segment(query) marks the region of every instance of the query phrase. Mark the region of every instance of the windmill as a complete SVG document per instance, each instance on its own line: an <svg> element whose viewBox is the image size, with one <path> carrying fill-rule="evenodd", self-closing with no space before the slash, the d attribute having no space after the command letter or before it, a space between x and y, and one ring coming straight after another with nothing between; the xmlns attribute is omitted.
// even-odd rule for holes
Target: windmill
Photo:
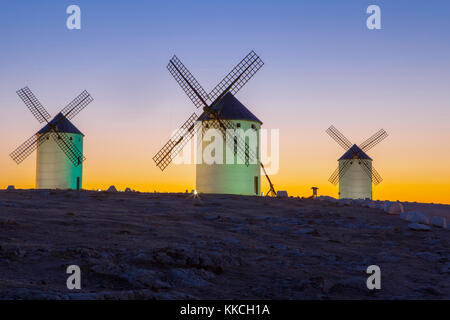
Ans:
<svg viewBox="0 0 450 320"><path fill-rule="evenodd" d="M337 168L328 180L335 185L339 182L339 199L372 199L372 184L377 185L383 180L372 164L372 159L365 153L386 138L388 135L385 130L381 129L358 146L352 143L341 133L334 127L334 126L330 126L326 131L345 151L344 155L338 160L339 164Z"/></svg>
<svg viewBox="0 0 450 320"><path fill-rule="evenodd" d="M27 86L17 91L17 93L31 112L40 123L47 123L44 127L30 138L9 155L18 165L29 156L33 151L37 150L36 169L36 189L82 189L82 164L85 159L83 155L83 143L84 135L69 121L94 100L87 91L84 91L63 109L52 120L50 115Z"/></svg>
<svg viewBox="0 0 450 320"><path fill-rule="evenodd" d="M206 164L202 163L196 165L196 183L198 192L207 193L219 193L260 195L260 169L261 167L270 185L267 195L272 196L276 195L274 187L259 157L259 130L262 122L255 116L241 103L234 96L254 75L264 64L255 52L251 51L208 95L195 78L176 56L171 59L167 67L169 71L196 107L202 109L201 116L193 113L172 137L153 158L157 166L163 171L171 163L173 159L198 132L202 134L208 129L213 128L220 131L227 147L234 152L234 156L243 164ZM257 146L250 146L239 132L251 128L257 135Z"/></svg>

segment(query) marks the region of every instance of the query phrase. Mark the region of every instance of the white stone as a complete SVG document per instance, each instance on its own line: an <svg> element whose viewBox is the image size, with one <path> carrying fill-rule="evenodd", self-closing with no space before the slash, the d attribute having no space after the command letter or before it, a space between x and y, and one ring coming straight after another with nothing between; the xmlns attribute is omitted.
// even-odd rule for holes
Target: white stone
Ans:
<svg viewBox="0 0 450 320"><path fill-rule="evenodd" d="M412 223L408 225L408 229L409 228L413 230L420 231L429 231L432 229L428 226L423 224L417 223Z"/></svg>
<svg viewBox="0 0 450 320"><path fill-rule="evenodd" d="M287 191L277 191L277 197L288 197L288 195Z"/></svg>
<svg viewBox="0 0 450 320"><path fill-rule="evenodd" d="M337 202L338 200L332 197L328 196L320 196L315 198L316 200L320 200L324 201L322 200L328 201Z"/></svg>
<svg viewBox="0 0 450 320"><path fill-rule="evenodd" d="M435 226L447 229L448 227L447 223L447 219L444 217L437 216L433 216L431 220L431 224L434 226Z"/></svg>
<svg viewBox="0 0 450 320"><path fill-rule="evenodd" d="M400 218L404 220L409 221L415 223L420 223L429 224L430 222L430 218L428 214L420 212L405 212L400 214Z"/></svg>
<svg viewBox="0 0 450 320"><path fill-rule="evenodd" d="M385 202L383 208L384 211L389 214L394 215L399 215L402 213L404 213L404 209L403 204L398 201L396 202Z"/></svg>

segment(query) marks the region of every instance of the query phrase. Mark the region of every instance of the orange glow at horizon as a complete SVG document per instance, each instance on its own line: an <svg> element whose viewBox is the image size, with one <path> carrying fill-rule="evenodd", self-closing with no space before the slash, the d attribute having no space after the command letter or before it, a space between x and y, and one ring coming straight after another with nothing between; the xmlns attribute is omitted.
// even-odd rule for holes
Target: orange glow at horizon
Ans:
<svg viewBox="0 0 450 320"><path fill-rule="evenodd" d="M85 152L87 159L84 165L83 188L89 190L105 190L111 185L115 185L120 191L128 187L137 191L148 192L183 192L195 189L195 165L179 165L171 164L163 173L156 167L152 159L153 155L168 138L168 134L144 138L145 146L139 140L135 145L127 142L136 140L137 132L123 128L123 134L114 139L107 139L104 133L90 133L85 139ZM406 133L400 136L388 128L384 128L391 135L367 153L374 159L373 163L384 179L380 185L373 187L373 200L393 200L450 204L450 172L445 162L439 162L427 156L432 152L417 152L431 147L428 141L432 141L432 135L410 143L404 140ZM270 176L277 190L287 190L290 196L309 197L312 193L311 186L319 187L318 195L327 195L337 197L338 188L327 181L337 165L337 159L345 152L323 132L327 127L321 127L313 136L307 133L314 129L310 127L299 129L303 134L294 135L296 128L280 131L280 168L278 173ZM20 143L16 133L11 141L1 141L0 146L2 152L1 165L3 169L0 178L0 190L12 185L22 189L34 188L35 170L35 154L18 166L2 150L13 148ZM370 130L359 132L360 128L348 128L336 126L352 141L352 132L360 139L354 142L359 143L380 128L372 125ZM267 193L268 187L266 179L262 176L262 191ZM440 150L442 158L450 158L450 150ZM450 134L445 137L450 140Z"/></svg>

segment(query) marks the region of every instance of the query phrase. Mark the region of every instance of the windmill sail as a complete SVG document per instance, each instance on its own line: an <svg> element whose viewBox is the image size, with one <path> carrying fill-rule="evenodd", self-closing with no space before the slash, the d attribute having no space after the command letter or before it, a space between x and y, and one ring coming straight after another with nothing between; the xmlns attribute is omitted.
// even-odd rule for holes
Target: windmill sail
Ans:
<svg viewBox="0 0 450 320"><path fill-rule="evenodd" d="M86 90L85 90L68 105L52 120L50 115L31 91L28 87L26 87L17 91L17 94L40 123L46 122L48 130L34 135L25 142L9 155L18 165L24 160L44 142L51 136L70 161L76 166L80 165L85 159L83 155L70 138L65 133L58 129L59 125L63 122L73 118L94 100Z"/></svg>
<svg viewBox="0 0 450 320"><path fill-rule="evenodd" d="M220 83L213 89L209 95L210 100L215 104L222 97L228 92L230 92L234 95L249 81L264 64L264 63L254 51L251 51Z"/></svg>
<svg viewBox="0 0 450 320"><path fill-rule="evenodd" d="M19 96L31 112L36 118L39 122L40 123L48 122L49 121L51 117L50 115L45 109L40 102L31 91L28 87L25 87L17 91L18 96Z"/></svg>
<svg viewBox="0 0 450 320"><path fill-rule="evenodd" d="M32 136L11 153L10 156L17 164L19 164L23 161L32 153L43 143L48 140L49 136L49 134L40 135L36 134Z"/></svg>

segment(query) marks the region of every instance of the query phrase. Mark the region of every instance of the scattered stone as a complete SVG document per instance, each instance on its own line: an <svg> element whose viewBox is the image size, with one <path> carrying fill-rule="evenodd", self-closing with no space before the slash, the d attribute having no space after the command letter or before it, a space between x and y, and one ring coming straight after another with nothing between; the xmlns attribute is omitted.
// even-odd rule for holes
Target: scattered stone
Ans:
<svg viewBox="0 0 450 320"><path fill-rule="evenodd" d="M288 197L288 195L287 191L277 191L277 197Z"/></svg>
<svg viewBox="0 0 450 320"><path fill-rule="evenodd" d="M417 231L429 231L432 229L428 226L423 224L417 223L412 223L408 225L408 228Z"/></svg>
<svg viewBox="0 0 450 320"><path fill-rule="evenodd" d="M314 199L324 201L337 202L338 200L332 197L328 196L321 196L317 197Z"/></svg>
<svg viewBox="0 0 450 320"><path fill-rule="evenodd" d="M399 215L402 213L404 213L404 209L403 204L398 201L396 202L385 202L384 205L383 210L387 213L391 215Z"/></svg>
<svg viewBox="0 0 450 320"><path fill-rule="evenodd" d="M117 190L115 186L113 185L108 188L107 192L117 192Z"/></svg>
<svg viewBox="0 0 450 320"><path fill-rule="evenodd" d="M428 214L420 212L405 212L400 214L400 218L404 220L409 221L415 223L429 224L430 222L430 218Z"/></svg>
<svg viewBox="0 0 450 320"><path fill-rule="evenodd" d="M447 226L447 221L445 217L437 216L433 216L431 220L431 225L436 226L438 227L447 229L448 225Z"/></svg>
<svg viewBox="0 0 450 320"><path fill-rule="evenodd" d="M384 206L384 201L350 200L339 201L323 195L319 202L311 199L277 199L205 194L201 200L195 201L185 194L112 193L89 191L52 191L43 198L41 191L23 190L8 192L4 190L0 192L0 273L2 277L0 292L0 299L198 299L322 299L387 299L448 298L450 286L447 280L450 273L448 249L449 233L432 225L442 224L443 220L430 219L431 225L390 217L381 209L365 209L364 206ZM391 284L372 292L366 288L367 266L374 264L397 270ZM68 291L65 286L65 268L73 263L79 265L84 275L81 291ZM427 212L430 216L442 214L444 218L450 207L421 204L417 206L404 202L405 210ZM433 231L422 232L406 227L414 223ZM409 212L403 218L416 219L416 214Z"/></svg>

